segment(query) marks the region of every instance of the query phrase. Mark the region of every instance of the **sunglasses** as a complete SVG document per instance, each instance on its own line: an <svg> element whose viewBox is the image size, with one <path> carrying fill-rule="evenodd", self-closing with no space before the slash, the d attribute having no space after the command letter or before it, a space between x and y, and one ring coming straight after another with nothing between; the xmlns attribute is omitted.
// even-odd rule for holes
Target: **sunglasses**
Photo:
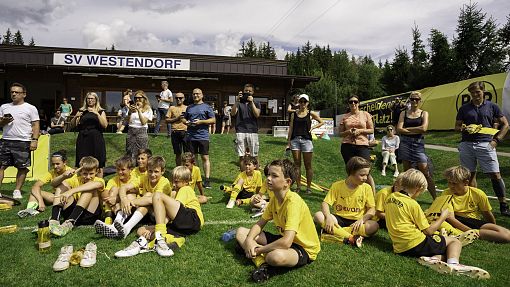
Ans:
<svg viewBox="0 0 510 287"><path fill-rule="evenodd" d="M357 104L360 102L355 100L351 100L347 102L350 104Z"/></svg>
<svg viewBox="0 0 510 287"><path fill-rule="evenodd" d="M307 103L307 101L305 100L302 100L298 101L298 103Z"/></svg>
<svg viewBox="0 0 510 287"><path fill-rule="evenodd" d="M183 97L176 97L177 100L181 100L185 98Z"/></svg>
<svg viewBox="0 0 510 287"><path fill-rule="evenodd" d="M413 101L418 102L422 100L419 98L410 98L410 101Z"/></svg>
<svg viewBox="0 0 510 287"><path fill-rule="evenodd" d="M143 97L134 97L135 100L139 99L143 99Z"/></svg>

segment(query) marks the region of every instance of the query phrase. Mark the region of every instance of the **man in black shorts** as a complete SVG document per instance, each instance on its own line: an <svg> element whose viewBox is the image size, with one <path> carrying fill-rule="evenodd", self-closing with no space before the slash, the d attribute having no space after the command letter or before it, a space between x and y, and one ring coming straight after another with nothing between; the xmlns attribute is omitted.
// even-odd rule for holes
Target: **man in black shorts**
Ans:
<svg viewBox="0 0 510 287"><path fill-rule="evenodd" d="M172 145L176 159L175 158L176 166L181 166L181 157L182 153L190 151L186 140L186 136L187 126L183 122L185 112L187 107L184 103L185 97L183 93L179 92L175 94L176 106L170 106L169 110L166 117L168 123L171 123L172 130L171 135L171 139Z"/></svg>

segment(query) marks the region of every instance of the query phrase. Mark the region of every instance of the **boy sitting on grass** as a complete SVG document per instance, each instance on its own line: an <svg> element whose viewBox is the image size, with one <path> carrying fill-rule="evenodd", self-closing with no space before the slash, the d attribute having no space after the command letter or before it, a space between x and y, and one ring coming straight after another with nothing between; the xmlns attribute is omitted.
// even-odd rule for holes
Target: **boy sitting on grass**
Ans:
<svg viewBox="0 0 510 287"><path fill-rule="evenodd" d="M226 208L232 209L235 205L239 205L243 204L243 199L247 199L247 203L249 203L250 199L253 195L258 193L262 185L262 178L260 170L256 170L258 163L257 158L249 155L243 157L242 163L243 161L244 170L237 177L234 181L232 189L227 189L230 193L230 198Z"/></svg>
<svg viewBox="0 0 510 287"><path fill-rule="evenodd" d="M395 180L392 186L389 186L385 187L379 191L377 193L375 197L375 219L379 225L379 228L383 228L386 229L385 214L384 205L387 197L393 192L400 190L400 181L401 183L402 176L399 175Z"/></svg>
<svg viewBox="0 0 510 287"><path fill-rule="evenodd" d="M189 185L191 178L191 172L186 167L178 166L173 171L172 177L174 186L177 191L175 197L175 199L168 195L160 192L152 194L152 205L154 210L156 225L147 227L140 227L137 232L140 237L125 249L115 253L115 257L128 257L149 251L152 244L158 254L163 257L168 257L174 254L173 250L180 247L184 244L185 240L184 236L197 233L202 227L204 223L204 219L200 205L194 191ZM156 240L150 244L148 240Z"/></svg>
<svg viewBox="0 0 510 287"><path fill-rule="evenodd" d="M461 242L457 239L452 237L444 237L435 233L447 217L449 213L448 209L444 209L438 219L430 225L416 199L423 191L427 189L427 181L424 175L419 171L414 169L410 169L402 174L401 186L399 190L394 192L388 196L384 205L386 217L386 223L389 234L393 244L394 252L401 255L413 257L419 257L418 263L427 266L441 273L450 274L462 274L474 278L490 278L489 272L476 267L466 266L459 263L460 255L462 248Z"/></svg>
<svg viewBox="0 0 510 287"><path fill-rule="evenodd" d="M67 235L76 225L91 225L101 216L101 209L99 195L103 190L105 186L104 180L96 176L99 164L98 160L90 156L82 158L79 163L79 172L70 178L64 180L56 190L54 203L50 220L50 232L54 235L61 237ZM61 218L66 220L60 225Z"/></svg>
<svg viewBox="0 0 510 287"><path fill-rule="evenodd" d="M201 194L197 197L201 205L207 203L208 199L205 195L202 180L200 168L196 164L195 155L190 152L185 152L181 158L182 165L186 167L190 170L191 174L191 179L189 185L194 191L196 186Z"/></svg>
<svg viewBox="0 0 510 287"><path fill-rule="evenodd" d="M308 207L304 201L297 193L290 191L290 187L297 178L297 171L295 165L288 159L273 161L269 166L269 174L267 178L268 187L274 194L259 221L249 229L242 227L238 228L236 234L237 241L243 249L247 258L252 259L257 268L252 273L252 279L256 282L261 282L268 279L274 267L300 267L310 263L315 260L320 250L320 242L314 227L313 221ZM276 235L263 231L266 224L272 220L280 234Z"/></svg>
<svg viewBox="0 0 510 287"><path fill-rule="evenodd" d="M315 213L314 221L319 224L325 232L321 236L321 240L334 241L352 245L354 247L361 247L363 238L375 234L379 228L377 222L372 219L375 214L375 205L373 193L371 186L366 183L370 170L371 163L365 159L357 156L350 159L346 165L347 179L333 183L329 191L321 205L321 211ZM333 206L333 215L330 211L330 206Z"/></svg>
<svg viewBox="0 0 510 287"><path fill-rule="evenodd" d="M139 149L137 154L136 161L136 167L132 170L131 175L140 178L145 175L147 174L147 167L148 159L152 157L152 153L150 149Z"/></svg>
<svg viewBox="0 0 510 287"><path fill-rule="evenodd" d="M249 199L250 201L250 205L254 208L256 212L251 216L253 218L261 216L265 210L266 207L269 201L273 196L274 198L274 193L270 190L268 188L267 183L267 178L269 170L269 165L266 165L264 169L264 174L266 178L266 179L264 179L261 187L258 193L254 195Z"/></svg>

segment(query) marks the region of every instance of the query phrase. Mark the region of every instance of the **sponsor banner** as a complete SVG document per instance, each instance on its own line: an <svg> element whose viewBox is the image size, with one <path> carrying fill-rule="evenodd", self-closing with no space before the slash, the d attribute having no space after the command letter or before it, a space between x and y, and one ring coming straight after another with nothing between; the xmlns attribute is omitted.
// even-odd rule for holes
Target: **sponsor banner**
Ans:
<svg viewBox="0 0 510 287"><path fill-rule="evenodd" d="M50 146L50 135L40 135L38 142L38 146L36 150L31 153L31 162L32 166L28 167L29 171L26 178L27 181L34 181L40 178L45 175L48 170L49 166ZM17 169L13 167L9 167L5 170L3 183L8 183L15 182L16 180Z"/></svg>
<svg viewBox="0 0 510 287"><path fill-rule="evenodd" d="M130 56L110 55L84 54L54 53L53 58L53 65L76 66L109 68L143 69L172 70L190 70L190 59L163 58L143 57Z"/></svg>

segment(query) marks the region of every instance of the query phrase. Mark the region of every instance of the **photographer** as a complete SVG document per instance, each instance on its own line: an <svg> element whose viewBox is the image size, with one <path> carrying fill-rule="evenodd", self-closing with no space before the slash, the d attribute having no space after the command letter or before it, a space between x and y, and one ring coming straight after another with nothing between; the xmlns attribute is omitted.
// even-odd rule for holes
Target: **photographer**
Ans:
<svg viewBox="0 0 510 287"><path fill-rule="evenodd" d="M244 170L242 159L248 151L253 156L258 159L259 144L258 133L258 127L257 120L260 115L260 104L254 102L253 93L254 95L254 86L251 84L245 84L243 91L239 92L236 102L232 108L231 114L236 120L235 126L236 132L236 144L241 170Z"/></svg>
<svg viewBox="0 0 510 287"><path fill-rule="evenodd" d="M126 154L130 155L135 160L139 149L148 149L148 122L153 120L153 115L148 98L144 92L140 90L135 92L134 103L130 101L129 104L129 125L128 134L126 138Z"/></svg>

